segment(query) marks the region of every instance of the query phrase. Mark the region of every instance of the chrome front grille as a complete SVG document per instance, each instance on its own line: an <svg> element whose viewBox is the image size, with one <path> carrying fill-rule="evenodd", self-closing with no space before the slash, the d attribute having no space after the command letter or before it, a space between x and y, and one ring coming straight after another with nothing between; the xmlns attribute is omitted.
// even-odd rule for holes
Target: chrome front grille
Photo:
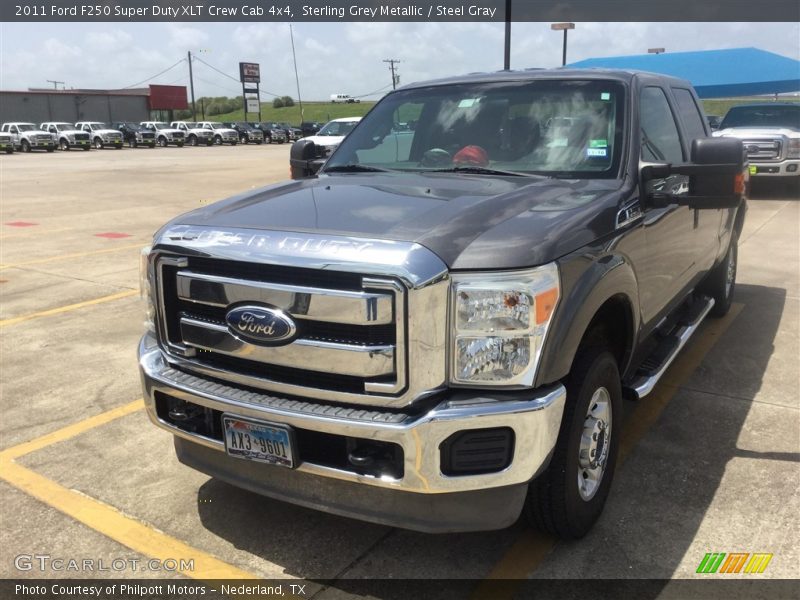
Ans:
<svg viewBox="0 0 800 600"><path fill-rule="evenodd" d="M743 145L746 151L749 160L763 161L766 160L779 160L781 155L782 143L780 139L760 139L758 140L743 140Z"/></svg>
<svg viewBox="0 0 800 600"><path fill-rule="evenodd" d="M73 138L77 141L88 141L90 136L86 133L76 133Z"/></svg>
<svg viewBox="0 0 800 600"><path fill-rule="evenodd" d="M348 396L393 396L406 389L406 289L398 280L343 272L336 272L210 259L203 257L161 257L157 264L163 348L185 367L219 379L290 394L309 393L320 398L320 391L331 394L330 398L347 400ZM227 310L244 303L252 303L280 309L290 315L297 325L298 336L287 345L266 346L253 344L234 336L226 322Z"/></svg>

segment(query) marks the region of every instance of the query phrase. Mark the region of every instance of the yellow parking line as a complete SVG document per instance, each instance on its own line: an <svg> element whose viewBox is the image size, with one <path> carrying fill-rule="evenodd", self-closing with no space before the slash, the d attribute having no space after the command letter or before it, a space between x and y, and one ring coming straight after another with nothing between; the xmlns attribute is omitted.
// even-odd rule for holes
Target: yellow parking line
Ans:
<svg viewBox="0 0 800 600"><path fill-rule="evenodd" d="M710 319L679 355L653 392L638 403L630 418L626 421L620 442L619 465L623 463L633 448L658 419L663 410L683 383L687 380L700 364L706 355L740 313L744 305L736 303L731 308L727 316L721 319ZM556 545L557 539L532 530L525 530L509 550L494 566L485 580L476 587L472 598L498 600L502 598L512 598L527 577L533 572ZM516 580L498 584L492 580Z"/></svg>
<svg viewBox="0 0 800 600"><path fill-rule="evenodd" d="M0 477L12 485L96 531L143 555L163 561L170 559L177 560L180 570L180 559L193 560L194 570L177 571L186 576L202 580L225 579L255 579L255 575L222 561L211 555L188 545L128 515L109 505L74 490L68 489L13 461L22 456L76 436L89 430L142 409L144 404L141 399L63 428L34 440L10 448L0 452Z"/></svg>
<svg viewBox="0 0 800 600"><path fill-rule="evenodd" d="M69 305L38 312L0 320L0 327L4 327L32 319L59 314L86 307L132 296L139 293L137 290L127 290L122 292Z"/></svg>
<svg viewBox="0 0 800 600"><path fill-rule="evenodd" d="M25 455L76 436L89 430L119 418L133 413L144 408L143 400L141 398L132 402L64 427L35 439L9 448L0 452L0 460L15 460Z"/></svg>
<svg viewBox="0 0 800 600"><path fill-rule="evenodd" d="M84 252L60 255L52 257L37 259L11 264L7 264L0 266L0 270L17 267L66 260L76 258L119 251L134 248L141 248L143 243L134 244Z"/></svg>

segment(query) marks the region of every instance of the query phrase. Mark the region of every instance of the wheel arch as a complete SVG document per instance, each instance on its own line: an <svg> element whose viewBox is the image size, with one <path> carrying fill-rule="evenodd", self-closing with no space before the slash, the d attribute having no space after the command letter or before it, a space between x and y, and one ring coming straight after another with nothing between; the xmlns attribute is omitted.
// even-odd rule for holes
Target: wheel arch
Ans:
<svg viewBox="0 0 800 600"><path fill-rule="evenodd" d="M638 307L638 285L634 270L625 257L618 255L607 255L586 265L585 255L572 261L561 263L561 296L554 319L544 345L536 385L542 385L563 379L569 374L578 351L590 332L597 332L601 329L617 361L621 376L625 376L633 355L640 323Z"/></svg>

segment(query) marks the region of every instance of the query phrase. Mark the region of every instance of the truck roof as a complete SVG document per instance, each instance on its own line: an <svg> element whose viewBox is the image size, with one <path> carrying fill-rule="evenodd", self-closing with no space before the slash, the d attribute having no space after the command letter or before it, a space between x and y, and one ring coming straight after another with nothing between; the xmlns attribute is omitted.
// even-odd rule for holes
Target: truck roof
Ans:
<svg viewBox="0 0 800 600"><path fill-rule="evenodd" d="M636 75L644 75L661 79L669 83L691 86L691 83L686 80L663 74L634 70L592 68L578 69L559 68L555 69L537 69L531 69L472 73L464 75L412 83L397 89L404 90L434 86L440 86L467 83L485 83L511 81L532 81L546 79L594 79L611 80L629 83Z"/></svg>

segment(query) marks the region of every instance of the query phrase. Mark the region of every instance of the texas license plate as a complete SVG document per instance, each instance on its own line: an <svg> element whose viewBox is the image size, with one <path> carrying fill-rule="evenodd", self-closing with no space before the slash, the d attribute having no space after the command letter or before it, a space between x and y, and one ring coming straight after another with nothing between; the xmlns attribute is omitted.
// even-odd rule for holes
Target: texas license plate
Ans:
<svg viewBox="0 0 800 600"><path fill-rule="evenodd" d="M290 468L294 468L294 438L292 430L285 426L227 415L223 415L223 424L226 453L230 456L265 463L274 464Z"/></svg>

